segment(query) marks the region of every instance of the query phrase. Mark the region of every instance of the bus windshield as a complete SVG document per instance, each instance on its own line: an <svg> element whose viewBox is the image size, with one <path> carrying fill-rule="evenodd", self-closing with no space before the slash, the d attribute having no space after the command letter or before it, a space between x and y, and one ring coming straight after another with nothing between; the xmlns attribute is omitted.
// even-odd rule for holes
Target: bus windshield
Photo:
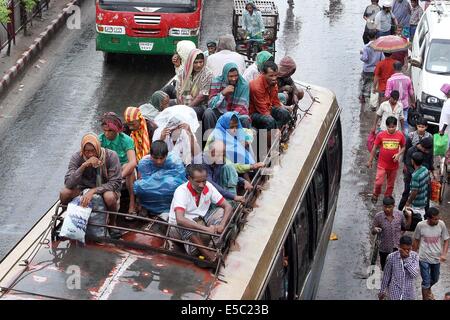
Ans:
<svg viewBox="0 0 450 320"><path fill-rule="evenodd" d="M434 40L431 44L428 54L426 65L426 70L429 72L439 74L450 74L450 41L446 40Z"/></svg>

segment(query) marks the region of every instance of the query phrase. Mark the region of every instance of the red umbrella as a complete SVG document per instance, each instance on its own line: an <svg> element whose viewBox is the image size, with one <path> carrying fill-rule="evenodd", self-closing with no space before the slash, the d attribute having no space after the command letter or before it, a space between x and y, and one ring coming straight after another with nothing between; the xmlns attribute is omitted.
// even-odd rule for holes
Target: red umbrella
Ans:
<svg viewBox="0 0 450 320"><path fill-rule="evenodd" d="M395 52L402 51L407 49L409 45L409 41L405 38L400 36L394 35L387 35L389 36L384 36L380 37L372 42L370 45L373 49L377 51L381 51L389 53Z"/></svg>

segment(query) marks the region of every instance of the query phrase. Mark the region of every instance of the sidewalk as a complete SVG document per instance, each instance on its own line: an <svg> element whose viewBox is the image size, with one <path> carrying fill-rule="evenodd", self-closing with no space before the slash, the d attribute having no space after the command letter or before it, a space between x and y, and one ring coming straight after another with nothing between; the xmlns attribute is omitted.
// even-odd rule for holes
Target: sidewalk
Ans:
<svg viewBox="0 0 450 320"><path fill-rule="evenodd" d="M22 30L16 37L16 45L12 44L10 56L6 56L7 47L0 52L0 97L7 92L12 83L25 72L35 60L39 52L44 48L47 43L57 32L64 24L68 16L67 9L73 4L81 3L85 0L59 0L50 2L48 10L44 10L42 14L42 18L36 16L33 20L33 25L29 27L28 32L29 35L25 36ZM45 63L43 60L41 63Z"/></svg>

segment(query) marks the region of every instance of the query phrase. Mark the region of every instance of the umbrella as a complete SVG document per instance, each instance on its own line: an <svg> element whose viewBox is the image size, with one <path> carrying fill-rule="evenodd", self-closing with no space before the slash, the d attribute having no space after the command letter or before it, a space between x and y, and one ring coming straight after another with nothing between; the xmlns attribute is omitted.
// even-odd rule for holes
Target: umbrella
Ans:
<svg viewBox="0 0 450 320"><path fill-rule="evenodd" d="M192 132L196 132L199 127L199 123L198 122L196 113L193 108L183 105L178 105L170 107L165 109L156 116L154 120L158 127L162 127L163 128L168 127L173 128L177 127L180 123L187 123L190 127Z"/></svg>
<svg viewBox="0 0 450 320"><path fill-rule="evenodd" d="M409 41L405 38L400 36L392 35L387 35L389 36L384 36L380 37L372 42L370 45L370 47L377 51L381 51L385 52L390 53L406 50L407 49L409 45Z"/></svg>

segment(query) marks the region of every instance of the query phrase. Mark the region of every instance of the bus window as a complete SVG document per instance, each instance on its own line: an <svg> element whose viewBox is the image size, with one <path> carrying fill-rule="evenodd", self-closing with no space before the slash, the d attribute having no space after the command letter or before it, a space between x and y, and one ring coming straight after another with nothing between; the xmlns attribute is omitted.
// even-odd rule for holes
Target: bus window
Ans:
<svg viewBox="0 0 450 320"><path fill-rule="evenodd" d="M319 165L316 170L312 183L314 187L314 190L316 202L316 209L317 229L317 233L316 242L319 242L323 227L328 215L328 207L327 203L328 195L328 190L326 156L324 153L321 160Z"/></svg>
<svg viewBox="0 0 450 320"><path fill-rule="evenodd" d="M297 212L293 227L297 240L298 264L298 288L301 288L302 286L311 264L310 252L311 240L310 242L311 235L311 231L309 217L307 209L307 202L305 198Z"/></svg>
<svg viewBox="0 0 450 320"><path fill-rule="evenodd" d="M326 157L328 164L329 198L329 203L334 203L336 200L338 194L341 173L342 157L342 146L341 129L341 125L340 120L338 120L329 138L327 145L327 153Z"/></svg>

